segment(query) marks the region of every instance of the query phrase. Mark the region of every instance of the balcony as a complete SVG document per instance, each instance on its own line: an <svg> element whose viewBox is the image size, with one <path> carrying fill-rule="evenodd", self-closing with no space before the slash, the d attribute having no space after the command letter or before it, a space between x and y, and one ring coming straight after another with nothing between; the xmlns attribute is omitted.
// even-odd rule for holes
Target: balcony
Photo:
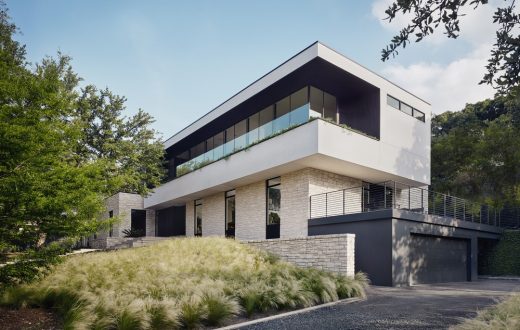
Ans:
<svg viewBox="0 0 520 330"><path fill-rule="evenodd" d="M453 196L443 194L393 181L389 181L378 184L365 184L361 186L310 196L310 219L323 218L348 214L363 213L388 209L398 209L418 213L443 217L505 228L520 228L520 213L518 209L512 209L504 208L498 209L491 206L477 203Z"/></svg>

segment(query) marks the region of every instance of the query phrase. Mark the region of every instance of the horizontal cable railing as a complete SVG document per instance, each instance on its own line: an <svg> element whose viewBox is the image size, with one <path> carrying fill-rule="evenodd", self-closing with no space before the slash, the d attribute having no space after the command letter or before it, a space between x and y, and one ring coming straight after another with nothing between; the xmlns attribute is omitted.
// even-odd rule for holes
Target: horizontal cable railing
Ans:
<svg viewBox="0 0 520 330"><path fill-rule="evenodd" d="M310 198L310 219L348 214L359 213L388 209L400 209L414 212L452 218L459 220L474 222L507 228L520 228L520 208L498 208L473 202L457 197L435 192L419 187L415 187L392 181L376 184L366 184L362 186L313 195Z"/></svg>

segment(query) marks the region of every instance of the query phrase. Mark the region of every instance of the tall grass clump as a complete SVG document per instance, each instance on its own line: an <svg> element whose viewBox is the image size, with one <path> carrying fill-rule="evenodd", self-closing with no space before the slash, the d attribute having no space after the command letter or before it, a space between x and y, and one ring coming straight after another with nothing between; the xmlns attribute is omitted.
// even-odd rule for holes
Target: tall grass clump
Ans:
<svg viewBox="0 0 520 330"><path fill-rule="evenodd" d="M367 280L361 275L349 278L318 270L300 268L249 246L225 238L182 238L165 241L148 247L71 256L62 263L55 266L48 275L36 282L7 290L0 299L2 304L17 308L39 306L56 310L62 317L66 328L83 329L159 329L194 328L219 325L231 318L242 313L248 316L258 312L304 307L348 297L363 296Z"/></svg>
<svg viewBox="0 0 520 330"><path fill-rule="evenodd" d="M505 330L520 329L520 294L516 294L497 305L479 312L475 319L469 319L456 327L454 329L463 330L486 330L490 329L497 330Z"/></svg>

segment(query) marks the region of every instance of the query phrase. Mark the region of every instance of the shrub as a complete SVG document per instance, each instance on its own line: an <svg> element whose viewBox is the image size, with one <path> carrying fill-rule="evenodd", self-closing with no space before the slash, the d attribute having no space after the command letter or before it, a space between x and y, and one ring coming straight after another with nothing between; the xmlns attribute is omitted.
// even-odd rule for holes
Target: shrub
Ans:
<svg viewBox="0 0 520 330"><path fill-rule="evenodd" d="M40 306L57 310L64 319L66 327L102 329L110 328L131 329L196 328L204 325L215 326L242 312L249 316L256 312L310 306L315 304L363 294L366 281L361 275L353 279L313 269L306 269L284 262L269 254L232 240L221 238L181 238L161 242L149 247L85 254L68 257L64 263L55 265L48 275L36 282L8 290L2 297L2 302L13 307Z"/></svg>
<svg viewBox="0 0 520 330"><path fill-rule="evenodd" d="M490 249L482 252L479 256L483 259L479 261L479 273L486 275L509 275L520 276L520 258L518 257L520 254L520 230L505 230L497 245L493 247L487 247Z"/></svg>
<svg viewBox="0 0 520 330"><path fill-rule="evenodd" d="M486 330L490 329L499 330L520 329L520 294L517 294L497 305L485 310L479 312L476 318L467 320L455 328L461 330Z"/></svg>

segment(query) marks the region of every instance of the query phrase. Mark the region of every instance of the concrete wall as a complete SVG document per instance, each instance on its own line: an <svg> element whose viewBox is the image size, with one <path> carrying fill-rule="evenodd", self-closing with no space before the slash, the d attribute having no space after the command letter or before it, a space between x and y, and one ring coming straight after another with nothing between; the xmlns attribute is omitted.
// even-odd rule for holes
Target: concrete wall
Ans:
<svg viewBox="0 0 520 330"><path fill-rule="evenodd" d="M342 234L338 235L328 235L300 238L247 241L246 243L252 246L269 252L278 256L283 260L290 262L303 267L311 267L333 272L348 276L354 276L355 263L354 259L355 253L355 235L351 234Z"/></svg>

